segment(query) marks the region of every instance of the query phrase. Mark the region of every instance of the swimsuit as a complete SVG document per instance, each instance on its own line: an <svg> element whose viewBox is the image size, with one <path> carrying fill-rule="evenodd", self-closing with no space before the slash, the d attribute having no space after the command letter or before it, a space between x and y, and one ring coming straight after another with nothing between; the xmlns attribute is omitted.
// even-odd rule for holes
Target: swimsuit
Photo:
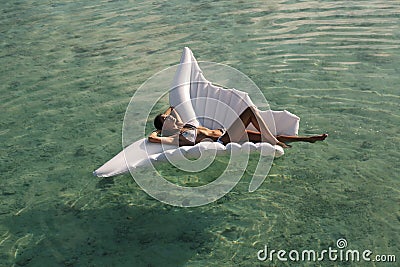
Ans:
<svg viewBox="0 0 400 267"><path fill-rule="evenodd" d="M186 130L180 134L185 138L185 139L194 144L195 144L197 135L197 133L196 129L188 129L190 130Z"/></svg>
<svg viewBox="0 0 400 267"><path fill-rule="evenodd" d="M197 130L196 126L190 125L191 124L186 124L185 123L184 128L190 128L180 133L184 138L195 145L197 136Z"/></svg>
<svg viewBox="0 0 400 267"><path fill-rule="evenodd" d="M225 134L226 133L226 129L224 128L220 128L222 129L218 129L222 132L222 135L215 141L217 142L223 145L224 145L223 141L221 139Z"/></svg>
<svg viewBox="0 0 400 267"><path fill-rule="evenodd" d="M188 129L180 133L181 136L194 145L196 144L197 132L197 127L189 124L185 124L184 127L184 128L188 128ZM217 142L223 145L224 145L224 143L221 139L225 134L226 133L226 129L224 128L222 128L217 130L220 130L222 134L221 135L216 141Z"/></svg>

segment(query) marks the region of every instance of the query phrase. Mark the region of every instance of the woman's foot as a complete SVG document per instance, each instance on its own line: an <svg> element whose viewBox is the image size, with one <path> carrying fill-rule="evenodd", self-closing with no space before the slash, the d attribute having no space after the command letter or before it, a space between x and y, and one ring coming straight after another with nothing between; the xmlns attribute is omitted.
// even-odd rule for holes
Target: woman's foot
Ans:
<svg viewBox="0 0 400 267"><path fill-rule="evenodd" d="M317 141L321 141L325 140L328 136L328 134L323 134L319 135L313 136L308 137L308 140L307 141L311 143L315 143Z"/></svg>
<svg viewBox="0 0 400 267"><path fill-rule="evenodd" d="M278 145L282 147L283 148L291 148L291 146L279 141L276 145Z"/></svg>

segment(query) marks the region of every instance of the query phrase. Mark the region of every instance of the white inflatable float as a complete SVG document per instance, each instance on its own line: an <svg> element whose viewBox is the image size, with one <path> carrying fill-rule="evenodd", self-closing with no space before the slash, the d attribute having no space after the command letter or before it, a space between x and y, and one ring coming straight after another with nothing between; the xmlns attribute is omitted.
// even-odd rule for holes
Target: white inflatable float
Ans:
<svg viewBox="0 0 400 267"><path fill-rule="evenodd" d="M199 66L190 49L185 47L169 93L169 99L170 105L176 108L183 121L196 126L201 125L211 129L228 128L241 113L249 106L255 106L247 93L234 89L225 89L212 83L205 79ZM280 157L285 153L280 146L274 146L268 143L230 143L225 146L217 142L202 142L192 146L184 146L180 147L150 143L146 137L131 144L102 166L92 173L97 177L110 177L132 171L139 167L148 166L158 161L165 161L173 158L176 159L183 156L189 158L197 158L205 151L211 152L217 155L229 153L259 153L263 156L271 156ZM274 135L298 135L299 117L287 111L275 111L268 110L259 112ZM249 129L255 130L250 124Z"/></svg>

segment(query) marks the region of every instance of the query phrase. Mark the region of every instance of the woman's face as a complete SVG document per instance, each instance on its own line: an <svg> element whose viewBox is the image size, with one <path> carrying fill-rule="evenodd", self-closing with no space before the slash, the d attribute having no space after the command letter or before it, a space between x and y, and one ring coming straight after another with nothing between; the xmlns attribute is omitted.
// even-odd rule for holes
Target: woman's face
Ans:
<svg viewBox="0 0 400 267"><path fill-rule="evenodd" d="M164 120L163 126L163 130L169 131L178 129L177 125L176 124L176 118L175 118L171 115L163 115L162 117Z"/></svg>

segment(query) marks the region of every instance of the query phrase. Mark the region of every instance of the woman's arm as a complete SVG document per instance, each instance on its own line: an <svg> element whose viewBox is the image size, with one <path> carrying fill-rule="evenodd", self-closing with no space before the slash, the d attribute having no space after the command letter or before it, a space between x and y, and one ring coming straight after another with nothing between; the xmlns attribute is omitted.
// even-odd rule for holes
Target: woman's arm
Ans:
<svg viewBox="0 0 400 267"><path fill-rule="evenodd" d="M161 137L157 135L161 132L158 130L151 133L148 138L148 141L154 143L159 143L171 145L179 145L179 139L178 135L176 135L165 137Z"/></svg>
<svg viewBox="0 0 400 267"><path fill-rule="evenodd" d="M174 107L170 106L163 114L167 115L171 115L176 118L177 122L183 125L183 122L179 114Z"/></svg>
<svg viewBox="0 0 400 267"><path fill-rule="evenodd" d="M172 111L172 110L175 108L171 106L162 114L169 115L170 115Z"/></svg>
<svg viewBox="0 0 400 267"><path fill-rule="evenodd" d="M177 109L172 108L171 115L175 117L177 121L178 122L182 124L183 124L183 122L179 114L176 110Z"/></svg>

